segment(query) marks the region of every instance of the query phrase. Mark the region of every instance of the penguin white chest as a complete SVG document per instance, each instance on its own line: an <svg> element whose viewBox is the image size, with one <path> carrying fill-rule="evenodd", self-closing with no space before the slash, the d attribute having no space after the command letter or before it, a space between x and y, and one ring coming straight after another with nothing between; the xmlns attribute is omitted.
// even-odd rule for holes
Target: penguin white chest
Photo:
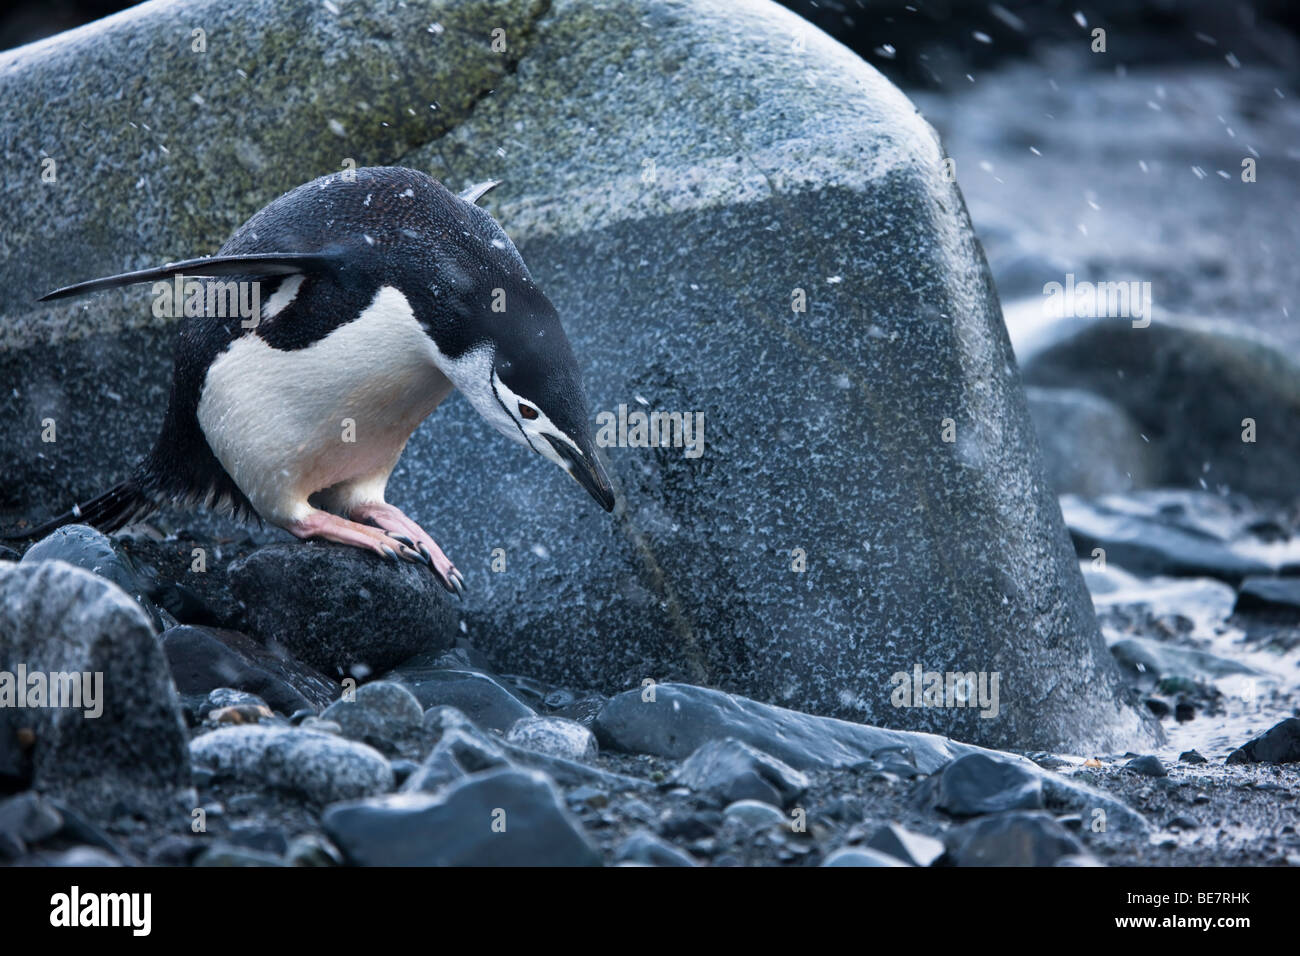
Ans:
<svg viewBox="0 0 1300 956"><path fill-rule="evenodd" d="M210 365L200 396L198 421L215 455L261 516L275 522L295 520L311 509L306 500L313 493L342 483L366 483L381 492L411 433L451 390L451 384L435 365L436 350L401 291L385 285L361 315L305 348L289 351L275 349L255 334L239 338Z"/></svg>

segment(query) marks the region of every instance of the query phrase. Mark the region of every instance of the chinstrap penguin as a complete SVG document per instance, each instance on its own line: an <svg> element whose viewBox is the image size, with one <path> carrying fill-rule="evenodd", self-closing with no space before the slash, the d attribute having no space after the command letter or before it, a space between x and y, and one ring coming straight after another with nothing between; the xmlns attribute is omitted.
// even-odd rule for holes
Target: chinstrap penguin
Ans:
<svg viewBox="0 0 1300 956"><path fill-rule="evenodd" d="M463 594L464 578L427 532L385 499L386 484L412 432L455 387L499 431L566 469L608 512L614 508L614 492L595 450L579 370L557 312L533 281L515 246L495 220L475 203L495 183L486 183L456 195L425 173L398 167L373 167L319 178L275 199L240 227L216 255L68 286L42 297L44 301L140 282L169 282L180 276L259 284L261 307L255 323L205 314L179 319L170 397L159 438L127 480L21 537L34 537L76 520L110 532L165 505L205 506L271 522L302 538L322 538L429 565L449 591Z"/></svg>

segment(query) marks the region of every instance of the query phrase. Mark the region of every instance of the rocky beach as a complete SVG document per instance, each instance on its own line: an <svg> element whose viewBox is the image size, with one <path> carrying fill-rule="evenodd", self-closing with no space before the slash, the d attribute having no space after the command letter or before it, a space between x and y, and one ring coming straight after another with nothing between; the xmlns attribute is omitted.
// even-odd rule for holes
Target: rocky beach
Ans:
<svg viewBox="0 0 1300 956"><path fill-rule="evenodd" d="M0 55L0 149L10 169L0 249L0 525L16 536L0 546L0 866L1300 866L1300 373L1294 311L1299 99L1287 45L1215 57L1098 60L1077 13L1045 41L989 60L878 52L894 21L812 18L858 52L767 0L678 0L257 5L160 1ZM21 533L117 481L150 446L167 400L175 322L151 317L141 289L59 304L36 298L72 281L206 253L275 195L348 162L420 168L455 188L501 179L484 204L517 244L574 341L594 413L669 410L700 417L698 454L618 440L600 449L619 499L608 517L452 399L414 434L387 494L435 532L469 584L460 601L425 568L207 513L166 509L109 536L79 523L27 540ZM171 35L177 9L214 39L201 56ZM1124 283L1126 309L1077 308L1079 286L1113 296ZM45 187L33 143L61 165ZM1069 309L1051 312L1052 283L1071 289Z"/></svg>

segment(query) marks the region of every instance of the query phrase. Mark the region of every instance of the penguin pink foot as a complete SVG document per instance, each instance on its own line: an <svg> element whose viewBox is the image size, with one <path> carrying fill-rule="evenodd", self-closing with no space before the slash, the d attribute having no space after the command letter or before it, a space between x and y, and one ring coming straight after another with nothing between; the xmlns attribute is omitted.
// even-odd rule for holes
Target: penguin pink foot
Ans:
<svg viewBox="0 0 1300 956"><path fill-rule="evenodd" d="M360 521L369 521L386 531L392 539L424 556L425 561L435 572L447 590L462 597L465 589L464 578L428 533L396 507L383 502L375 503L371 502L355 506L350 511L350 517Z"/></svg>
<svg viewBox="0 0 1300 956"><path fill-rule="evenodd" d="M285 529L300 539L317 538L369 550L391 560L404 560L432 567L446 589L460 596L464 589L463 579L437 547L433 546L451 573L440 570L429 555L418 549L418 542L409 540L399 533L395 535L386 530L346 519L325 511L315 510L302 519L284 524Z"/></svg>

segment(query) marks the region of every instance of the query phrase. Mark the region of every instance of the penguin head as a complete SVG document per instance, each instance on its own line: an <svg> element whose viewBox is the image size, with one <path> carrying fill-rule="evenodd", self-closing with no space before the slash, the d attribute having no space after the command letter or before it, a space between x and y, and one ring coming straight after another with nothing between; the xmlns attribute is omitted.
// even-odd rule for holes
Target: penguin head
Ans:
<svg viewBox="0 0 1300 956"><path fill-rule="evenodd" d="M492 343L491 360L488 364L490 396L474 403L477 411L503 433L556 464L578 481L606 511L612 511L615 501L610 482L595 452L588 407L582 389L578 367L555 310L543 299L545 306L528 324L523 334L498 336Z"/></svg>
<svg viewBox="0 0 1300 956"><path fill-rule="evenodd" d="M503 434L553 462L578 481L608 513L616 502L608 476L597 456L578 365L556 309L534 283L517 250L496 221L468 197L457 197L464 226L455 251L445 250L435 269L442 278L441 303L455 312L454 330L434 321L429 330L432 339L454 346L458 337L464 350L458 359L440 362L445 373L481 416Z"/></svg>

